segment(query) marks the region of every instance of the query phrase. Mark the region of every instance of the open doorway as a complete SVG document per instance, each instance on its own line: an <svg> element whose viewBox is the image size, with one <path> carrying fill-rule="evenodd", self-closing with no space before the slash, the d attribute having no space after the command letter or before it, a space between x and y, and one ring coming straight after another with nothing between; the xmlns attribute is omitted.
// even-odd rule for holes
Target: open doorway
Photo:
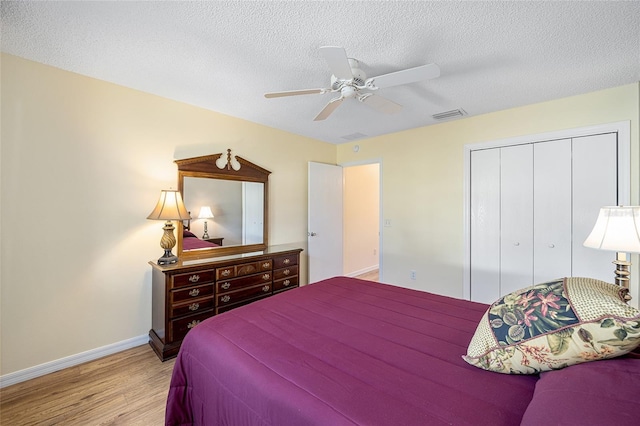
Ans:
<svg viewBox="0 0 640 426"><path fill-rule="evenodd" d="M344 213L343 234L344 274L374 281L379 281L381 276L380 238L381 198L380 169L380 163L376 162L367 164L345 165L343 175L343 209Z"/></svg>

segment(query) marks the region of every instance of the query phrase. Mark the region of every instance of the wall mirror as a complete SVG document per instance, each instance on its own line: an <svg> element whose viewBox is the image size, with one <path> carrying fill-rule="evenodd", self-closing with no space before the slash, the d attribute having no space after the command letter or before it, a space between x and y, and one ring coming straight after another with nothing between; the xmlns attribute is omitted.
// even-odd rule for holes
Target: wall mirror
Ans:
<svg viewBox="0 0 640 426"><path fill-rule="evenodd" d="M176 160L178 168L178 188L182 195L185 206L190 213L191 220L182 222L182 231L178 226L178 256L184 260L206 258L264 250L268 244L268 177L270 172L238 156L233 156L229 148L226 153Z"/></svg>

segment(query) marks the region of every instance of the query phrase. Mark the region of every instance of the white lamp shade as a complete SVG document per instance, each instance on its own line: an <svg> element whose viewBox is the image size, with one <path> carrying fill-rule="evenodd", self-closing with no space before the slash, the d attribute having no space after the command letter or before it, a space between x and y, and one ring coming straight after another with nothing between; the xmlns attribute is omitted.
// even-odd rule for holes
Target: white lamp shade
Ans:
<svg viewBox="0 0 640 426"><path fill-rule="evenodd" d="M155 208L147 218L147 219L160 220L186 220L191 218L183 203L180 193L176 190L162 190L159 200Z"/></svg>
<svg viewBox="0 0 640 426"><path fill-rule="evenodd" d="M608 206L601 208L598 218L591 233L584 242L584 246L599 249L619 252L640 253L640 206Z"/></svg>
<svg viewBox="0 0 640 426"><path fill-rule="evenodd" d="M214 218L214 216L209 206L205 206L201 207L198 217L200 219L210 219Z"/></svg>

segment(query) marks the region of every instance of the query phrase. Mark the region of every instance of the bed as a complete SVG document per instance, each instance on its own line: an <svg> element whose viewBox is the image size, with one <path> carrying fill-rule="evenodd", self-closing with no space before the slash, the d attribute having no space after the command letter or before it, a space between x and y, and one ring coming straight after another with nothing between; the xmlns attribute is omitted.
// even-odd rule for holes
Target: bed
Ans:
<svg viewBox="0 0 640 426"><path fill-rule="evenodd" d="M171 425L438 425L596 424L601 425L638 424L640 413L635 397L640 389L640 359L633 353L612 360L591 362L553 371L530 375L501 374L480 369L465 362L462 358L488 305L348 277L336 277L277 295L208 319L187 333L175 364L166 406L166 424Z"/></svg>
<svg viewBox="0 0 640 426"><path fill-rule="evenodd" d="M183 235L183 250L189 250L206 249L215 247L219 247L220 245L198 238L195 234L184 228Z"/></svg>

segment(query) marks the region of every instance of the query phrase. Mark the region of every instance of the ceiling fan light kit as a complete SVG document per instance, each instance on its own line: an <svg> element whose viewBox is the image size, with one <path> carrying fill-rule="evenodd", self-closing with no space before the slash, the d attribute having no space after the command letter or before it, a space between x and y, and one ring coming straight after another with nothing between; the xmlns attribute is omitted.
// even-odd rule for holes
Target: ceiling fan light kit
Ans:
<svg viewBox="0 0 640 426"><path fill-rule="evenodd" d="M393 114L402 110L402 106L390 100L371 92L383 88L391 87L439 77L441 69L435 64L429 64L368 78L365 72L359 68L359 62L355 59L347 57L345 49L341 47L326 46L319 48L332 73L330 88L322 89L307 89L268 93L263 96L271 98L312 94L339 93L339 97L332 99L327 104L314 119L314 121L325 120L337 109L344 99L351 98L356 99L361 102L380 112L387 114Z"/></svg>

